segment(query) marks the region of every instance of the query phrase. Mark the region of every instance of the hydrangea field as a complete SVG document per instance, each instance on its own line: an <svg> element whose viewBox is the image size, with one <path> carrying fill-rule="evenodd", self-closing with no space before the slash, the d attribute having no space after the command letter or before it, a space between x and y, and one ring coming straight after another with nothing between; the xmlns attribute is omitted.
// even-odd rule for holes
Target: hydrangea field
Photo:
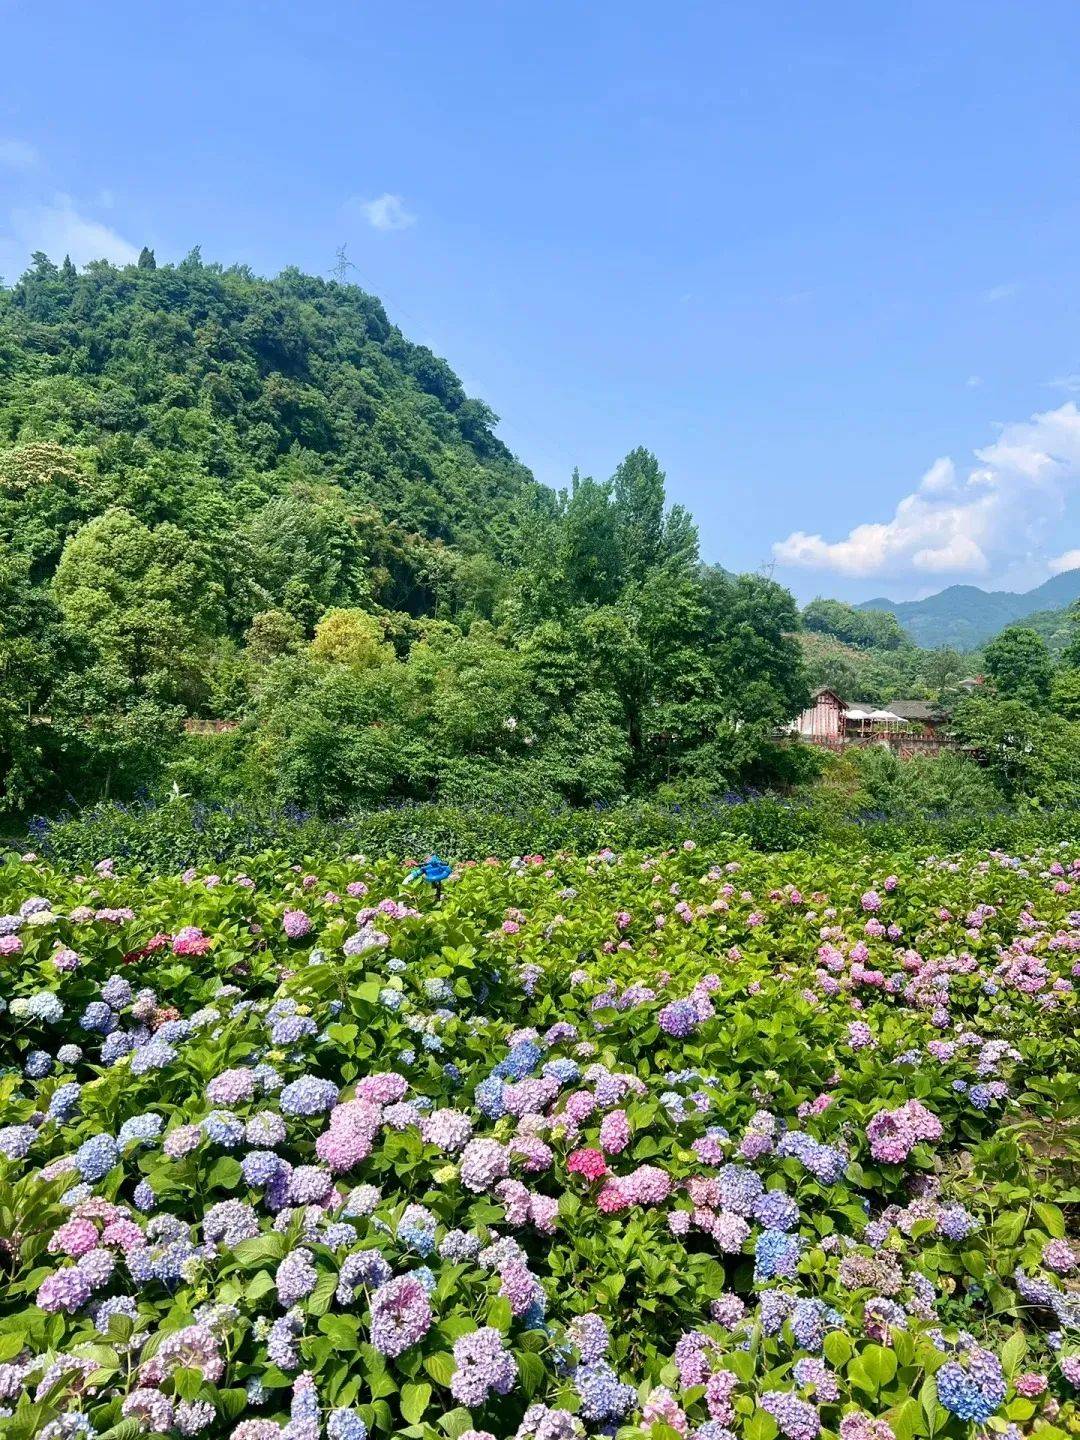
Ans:
<svg viewBox="0 0 1080 1440"><path fill-rule="evenodd" d="M1080 973L1080 848L951 857L715 854L688 843L670 852L407 865L358 857L301 866L273 853L246 862L245 873L124 874L107 859L80 877L25 855L0 868L0 1434L22 1440L156 1435L263 1440L356 1440L394 1434L425 1440L565 1440L586 1435L807 1440L1080 1434L1080 1295L1077 984Z"/></svg>

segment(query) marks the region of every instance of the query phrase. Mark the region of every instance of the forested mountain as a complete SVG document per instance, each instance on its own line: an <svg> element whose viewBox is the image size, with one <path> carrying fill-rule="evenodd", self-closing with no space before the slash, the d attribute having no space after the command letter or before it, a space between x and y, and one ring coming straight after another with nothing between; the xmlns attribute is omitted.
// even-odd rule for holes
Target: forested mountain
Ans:
<svg viewBox="0 0 1080 1440"><path fill-rule="evenodd" d="M1041 636L1051 656L1059 661L1075 640L1078 618L1077 607L1075 603L1069 607L1043 610L1025 616L1021 623Z"/></svg>
<svg viewBox="0 0 1080 1440"><path fill-rule="evenodd" d="M987 591L968 585L954 585L921 600L898 602L879 597L862 603L856 608L865 612L888 612L895 616L911 639L921 647L932 648L946 645L962 650L976 649L1006 627L1043 611L1063 610L1080 598L1080 568L1054 576L1029 592Z"/></svg>
<svg viewBox="0 0 1080 1440"><path fill-rule="evenodd" d="M660 785L722 786L766 775L777 761L770 729L800 708L807 694L792 596L770 581L702 567L691 517L668 504L656 458L634 449L608 481L576 476L560 495L538 485L494 435L495 416L465 392L445 361L402 337L377 300L355 287L287 270L273 280L203 262L199 254L163 267L145 250L136 266L54 264L42 254L0 302L0 811L176 783L214 796L250 792L327 810L405 798L552 795L589 802ZM205 743L183 738L185 719L235 720L236 731Z"/></svg>
<svg viewBox="0 0 1080 1440"><path fill-rule="evenodd" d="M391 325L380 302L359 289L288 270L273 280L258 279L245 268L204 265L196 252L179 265L158 267L146 251L138 267L92 263L82 274L37 255L33 269L11 290L0 290L0 438L7 444L47 438L66 447L65 476L41 486L30 473L23 481L18 547L30 554L38 577L54 566L64 539L89 515L119 505L149 524L178 523L210 552L238 619L282 600L286 583L299 604L349 602L381 580L392 604L419 612L434 602L438 543L498 557L508 551L522 509L548 497L492 433L496 418L482 402L468 398L447 364ZM333 575L307 576L313 532L337 531ZM267 543L288 529L295 537L289 566L267 562ZM361 574L361 556L392 572L390 580Z"/></svg>

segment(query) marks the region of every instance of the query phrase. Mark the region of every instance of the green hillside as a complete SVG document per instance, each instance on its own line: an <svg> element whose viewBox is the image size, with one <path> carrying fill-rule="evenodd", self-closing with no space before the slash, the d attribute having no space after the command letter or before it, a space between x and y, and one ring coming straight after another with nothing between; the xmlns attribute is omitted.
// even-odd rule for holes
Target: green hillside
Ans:
<svg viewBox="0 0 1080 1440"><path fill-rule="evenodd" d="M40 493L30 525L23 493L19 527L8 525L15 546L29 553L39 576L54 566L64 539L91 514L120 505L150 524L172 521L213 551L228 533L228 555L218 559L237 620L282 600L285 583L301 603L304 586L318 599L349 603L373 582L356 574L361 549L394 573L385 598L417 613L433 600L431 548L405 536L499 556L508 550L521 509L547 496L493 434L494 416L482 402L469 398L444 360L405 339L376 299L357 288L287 270L273 280L258 279L246 268L204 264L196 253L177 266L156 267L146 251L138 267L52 265L43 255L18 285L0 292L0 444L48 439L64 445L73 471L60 498L55 483ZM300 530L338 528L334 575L307 576L303 554L289 579L265 567L258 538L294 522L298 507L310 511ZM232 534L241 527L249 543L237 549Z"/></svg>

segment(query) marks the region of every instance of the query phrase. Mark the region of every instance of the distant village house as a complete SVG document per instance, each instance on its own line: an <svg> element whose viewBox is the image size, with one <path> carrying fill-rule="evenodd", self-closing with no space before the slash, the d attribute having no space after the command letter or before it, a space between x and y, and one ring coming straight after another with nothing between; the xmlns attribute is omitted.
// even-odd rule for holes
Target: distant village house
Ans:
<svg viewBox="0 0 1080 1440"><path fill-rule="evenodd" d="M787 731L811 743L837 749L854 744L884 744L903 753L933 753L951 744L944 732L945 717L928 701L897 698L884 706L846 700L830 687L821 686L813 692L810 705L787 727Z"/></svg>

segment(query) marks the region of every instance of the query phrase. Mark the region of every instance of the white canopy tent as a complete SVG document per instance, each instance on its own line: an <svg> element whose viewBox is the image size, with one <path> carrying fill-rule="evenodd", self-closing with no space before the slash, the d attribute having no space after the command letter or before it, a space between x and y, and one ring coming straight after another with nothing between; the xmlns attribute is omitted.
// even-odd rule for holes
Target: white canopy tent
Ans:
<svg viewBox="0 0 1080 1440"><path fill-rule="evenodd" d="M904 726L908 723L900 716L890 711L883 709L878 709L870 712L869 718L872 724L880 724Z"/></svg>
<svg viewBox="0 0 1080 1440"><path fill-rule="evenodd" d="M900 716L891 711L881 708L865 708L861 706L851 705L845 708L843 715L844 729L863 736L871 734L876 730L893 730L905 727L908 723Z"/></svg>

